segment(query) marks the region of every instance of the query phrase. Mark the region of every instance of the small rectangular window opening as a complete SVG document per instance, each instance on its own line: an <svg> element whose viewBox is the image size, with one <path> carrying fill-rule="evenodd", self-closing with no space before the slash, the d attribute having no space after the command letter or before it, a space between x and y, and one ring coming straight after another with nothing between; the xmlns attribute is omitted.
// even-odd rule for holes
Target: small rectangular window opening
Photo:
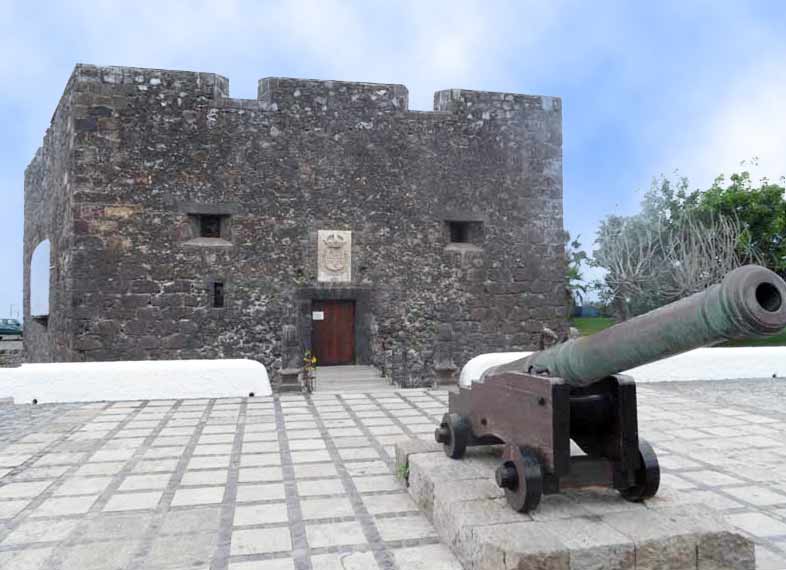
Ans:
<svg viewBox="0 0 786 570"><path fill-rule="evenodd" d="M212 290L212 303L214 308L220 308L224 307L224 286L223 282L214 282Z"/></svg>
<svg viewBox="0 0 786 570"><path fill-rule="evenodd" d="M217 215L201 215L199 220L200 224L200 237L211 238L221 238L221 227L222 223L221 216Z"/></svg>
<svg viewBox="0 0 786 570"><path fill-rule="evenodd" d="M451 243L469 243L469 222L449 221L450 239Z"/></svg>

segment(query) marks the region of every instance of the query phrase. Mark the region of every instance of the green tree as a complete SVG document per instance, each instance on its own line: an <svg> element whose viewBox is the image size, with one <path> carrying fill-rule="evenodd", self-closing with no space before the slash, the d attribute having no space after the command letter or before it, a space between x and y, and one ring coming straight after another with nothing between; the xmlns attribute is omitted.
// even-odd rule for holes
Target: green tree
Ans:
<svg viewBox="0 0 786 570"><path fill-rule="evenodd" d="M565 232L565 252L567 263L566 287L569 305L569 314L572 314L573 308L582 302L588 288L581 270L581 263L588 261L588 255L581 248L580 235L573 240L568 232Z"/></svg>
<svg viewBox="0 0 786 570"><path fill-rule="evenodd" d="M655 285L658 264L656 260L660 228L659 221L640 214L633 216L621 216L611 215L602 221L598 231L595 243L597 247L590 262L594 266L606 270L603 279L593 283L593 287L597 290L602 301L610 306L620 320L625 320L631 316L657 306L658 302Z"/></svg>
<svg viewBox="0 0 786 570"><path fill-rule="evenodd" d="M784 198L785 189L782 185L774 184L765 179L760 181L757 187L752 181L748 171L730 175L728 183L723 176L719 176L707 191L697 193L695 210L705 216L712 215L737 218L745 231L740 247L744 254L757 256L766 266L782 275L786 272L786 202Z"/></svg>
<svg viewBox="0 0 786 570"><path fill-rule="evenodd" d="M744 263L761 263L782 274L786 273L786 205L783 186L762 180L758 186L753 184L748 171L731 175L728 183L720 176L708 190L691 190L685 177L672 180L662 176L653 180L650 190L643 196L640 213L630 216L608 216L601 222L591 263L606 270L605 278L595 283L601 298L611 305L618 317L623 320L702 289L720 279L728 271Z"/></svg>

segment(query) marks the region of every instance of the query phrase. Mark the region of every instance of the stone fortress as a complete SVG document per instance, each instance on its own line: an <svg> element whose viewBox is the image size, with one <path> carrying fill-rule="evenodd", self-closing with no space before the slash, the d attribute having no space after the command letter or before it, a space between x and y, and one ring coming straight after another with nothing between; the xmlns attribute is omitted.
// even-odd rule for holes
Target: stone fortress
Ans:
<svg viewBox="0 0 786 570"><path fill-rule="evenodd" d="M558 98L452 89L435 93L433 112L409 111L407 89L401 85L277 78L261 79L255 100L230 98L227 78L210 73L77 65L53 116L51 126L25 174L25 352L29 362L247 357L273 368L280 365L283 324L295 325L299 344L316 352L323 364L372 364L388 367L395 350L419 364L428 377L438 339L449 339L449 352L458 367L478 353L536 348L544 326L563 334L566 324L565 263L563 250L561 102ZM45 239L50 243L49 310L44 315L31 313L31 257Z"/></svg>

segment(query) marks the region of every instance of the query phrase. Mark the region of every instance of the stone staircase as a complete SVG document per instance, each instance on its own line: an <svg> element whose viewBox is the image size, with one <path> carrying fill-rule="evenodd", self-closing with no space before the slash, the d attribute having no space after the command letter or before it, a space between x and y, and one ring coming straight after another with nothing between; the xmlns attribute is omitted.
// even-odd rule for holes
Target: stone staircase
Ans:
<svg viewBox="0 0 786 570"><path fill-rule="evenodd" d="M318 366L316 370L316 393L335 392L339 393L392 391L397 388L387 378L383 378L378 370L372 366L362 365L344 365L342 366Z"/></svg>

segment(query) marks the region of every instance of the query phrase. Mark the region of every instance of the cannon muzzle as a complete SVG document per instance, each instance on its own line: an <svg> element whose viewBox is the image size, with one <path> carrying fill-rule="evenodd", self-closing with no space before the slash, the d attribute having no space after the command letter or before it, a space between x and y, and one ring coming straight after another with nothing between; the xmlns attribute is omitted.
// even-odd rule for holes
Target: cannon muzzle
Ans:
<svg viewBox="0 0 786 570"><path fill-rule="evenodd" d="M737 338L759 338L774 335L786 327L786 284L776 273L757 265L748 265L736 269L727 274L722 282L700 292L589 336L575 339L515 361L487 370L482 379L504 372L522 372L563 378L571 386L586 386L617 373L693 349Z"/></svg>

